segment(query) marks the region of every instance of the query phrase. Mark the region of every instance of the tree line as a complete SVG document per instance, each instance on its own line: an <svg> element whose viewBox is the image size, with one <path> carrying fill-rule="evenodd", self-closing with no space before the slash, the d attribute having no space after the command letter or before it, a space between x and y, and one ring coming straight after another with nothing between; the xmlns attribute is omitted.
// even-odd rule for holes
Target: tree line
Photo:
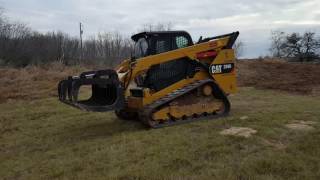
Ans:
<svg viewBox="0 0 320 180"><path fill-rule="evenodd" d="M23 67L30 65L36 65L45 64L58 61L66 65L72 65L81 63L90 64L102 64L110 66L114 66L122 59L130 57L132 47L132 43L130 39L116 32L110 33L101 33L84 41L82 49L80 47L80 42L79 38L69 36L68 34L61 32L56 32L40 33L33 30L24 24L20 23L12 23L4 16L0 9L0 65L4 66Z"/></svg>
<svg viewBox="0 0 320 180"><path fill-rule="evenodd" d="M292 33L286 33L282 31L272 31L271 34L271 46L270 50L273 57L280 58L284 58L292 61L307 62L313 61L320 58L320 38L316 36L316 33L311 31L306 31L306 32L302 34L294 32Z"/></svg>
<svg viewBox="0 0 320 180"><path fill-rule="evenodd" d="M59 62L66 65L85 64L97 64L109 66L114 66L122 60L130 57L133 48L133 44L130 38L117 32L109 33L100 33L85 40L81 49L79 38L70 36L62 32L56 32L40 33L34 30L22 23L11 22L6 18L0 8L0 66L24 67L30 65L37 65L46 64L54 62ZM317 38L315 32L307 32L301 35L297 33L286 34L285 32L277 31L271 32L271 45L270 52L273 57L291 59L299 61L311 61L320 57L320 38ZM159 23L157 24L146 24L138 31L167 30L171 30L173 24L169 23ZM238 41L234 47L238 58L243 53L244 45L242 41Z"/></svg>
<svg viewBox="0 0 320 180"><path fill-rule="evenodd" d="M66 65L87 64L104 65L110 67L117 65L122 60L130 57L134 45L130 38L121 34L118 32L109 32L99 33L84 40L82 46L79 38L70 36L68 34L61 32L54 32L40 33L32 29L23 23L11 22L8 19L3 13L3 9L0 8L0 66L24 67L30 65L35 65L48 64L54 62L59 62ZM169 23L149 23L141 26L140 30L138 31L171 30L173 24Z"/></svg>

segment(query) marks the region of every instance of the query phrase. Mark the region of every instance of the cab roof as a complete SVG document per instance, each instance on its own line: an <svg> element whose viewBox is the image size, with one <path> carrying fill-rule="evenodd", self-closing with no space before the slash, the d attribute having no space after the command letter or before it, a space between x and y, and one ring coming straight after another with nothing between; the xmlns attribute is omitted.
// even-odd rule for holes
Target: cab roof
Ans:
<svg viewBox="0 0 320 180"><path fill-rule="evenodd" d="M151 36L155 36L168 35L175 35L173 36L182 35L189 36L191 40L191 37L189 33L185 31L152 31L148 32L144 32L138 33L130 37L134 41L136 41L141 38L147 38Z"/></svg>

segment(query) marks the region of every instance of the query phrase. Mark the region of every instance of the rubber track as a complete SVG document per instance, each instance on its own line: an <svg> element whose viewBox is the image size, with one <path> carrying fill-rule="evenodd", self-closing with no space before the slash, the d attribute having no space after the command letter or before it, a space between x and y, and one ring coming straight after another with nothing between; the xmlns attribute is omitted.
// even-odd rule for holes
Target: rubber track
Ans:
<svg viewBox="0 0 320 180"><path fill-rule="evenodd" d="M213 80L209 79L205 80L203 80L197 81L182 88L176 90L162 98L148 105L142 110L139 113L139 118L143 123L152 128L160 128L175 125L180 124L207 119L213 119L226 116L229 113L230 109L230 103L225 94ZM181 96L186 94L197 88L202 86L206 84L209 84L214 88L215 97L222 100L225 106L225 110L223 113L219 114L214 114L200 115L197 117L187 117L186 119L174 120L170 120L163 122L165 123L154 124L150 122L154 121L152 119L152 115L159 107L169 103Z"/></svg>

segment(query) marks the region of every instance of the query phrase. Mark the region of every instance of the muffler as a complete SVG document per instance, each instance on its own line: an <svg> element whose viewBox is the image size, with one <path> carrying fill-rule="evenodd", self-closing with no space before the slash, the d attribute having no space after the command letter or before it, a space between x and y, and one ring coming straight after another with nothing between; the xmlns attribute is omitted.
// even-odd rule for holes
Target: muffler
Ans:
<svg viewBox="0 0 320 180"><path fill-rule="evenodd" d="M123 108L125 103L124 96L124 91L121 83L118 78L116 71L110 69L110 70L89 71L81 73L80 76L70 76L66 79L59 82L58 86L58 90L59 100L67 104L82 110L100 112L108 111L113 110L118 110ZM78 100L79 96L79 91L81 86L89 86L91 85L91 95L88 99L82 100Z"/></svg>

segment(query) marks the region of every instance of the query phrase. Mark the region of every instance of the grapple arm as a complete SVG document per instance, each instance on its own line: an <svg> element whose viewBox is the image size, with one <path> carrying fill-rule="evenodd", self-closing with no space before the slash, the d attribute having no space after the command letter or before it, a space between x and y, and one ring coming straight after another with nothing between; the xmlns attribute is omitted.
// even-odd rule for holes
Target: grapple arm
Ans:
<svg viewBox="0 0 320 180"><path fill-rule="evenodd" d="M58 90L59 100L67 104L78 108L83 110L100 112L113 110L122 109L124 105L124 94L122 85L118 78L117 73L113 70L101 70L97 71L90 71L81 73L79 76L70 76L66 79L59 82L58 86ZM91 98L84 100L78 100L79 92L81 86L85 86L90 84L91 88Z"/></svg>

